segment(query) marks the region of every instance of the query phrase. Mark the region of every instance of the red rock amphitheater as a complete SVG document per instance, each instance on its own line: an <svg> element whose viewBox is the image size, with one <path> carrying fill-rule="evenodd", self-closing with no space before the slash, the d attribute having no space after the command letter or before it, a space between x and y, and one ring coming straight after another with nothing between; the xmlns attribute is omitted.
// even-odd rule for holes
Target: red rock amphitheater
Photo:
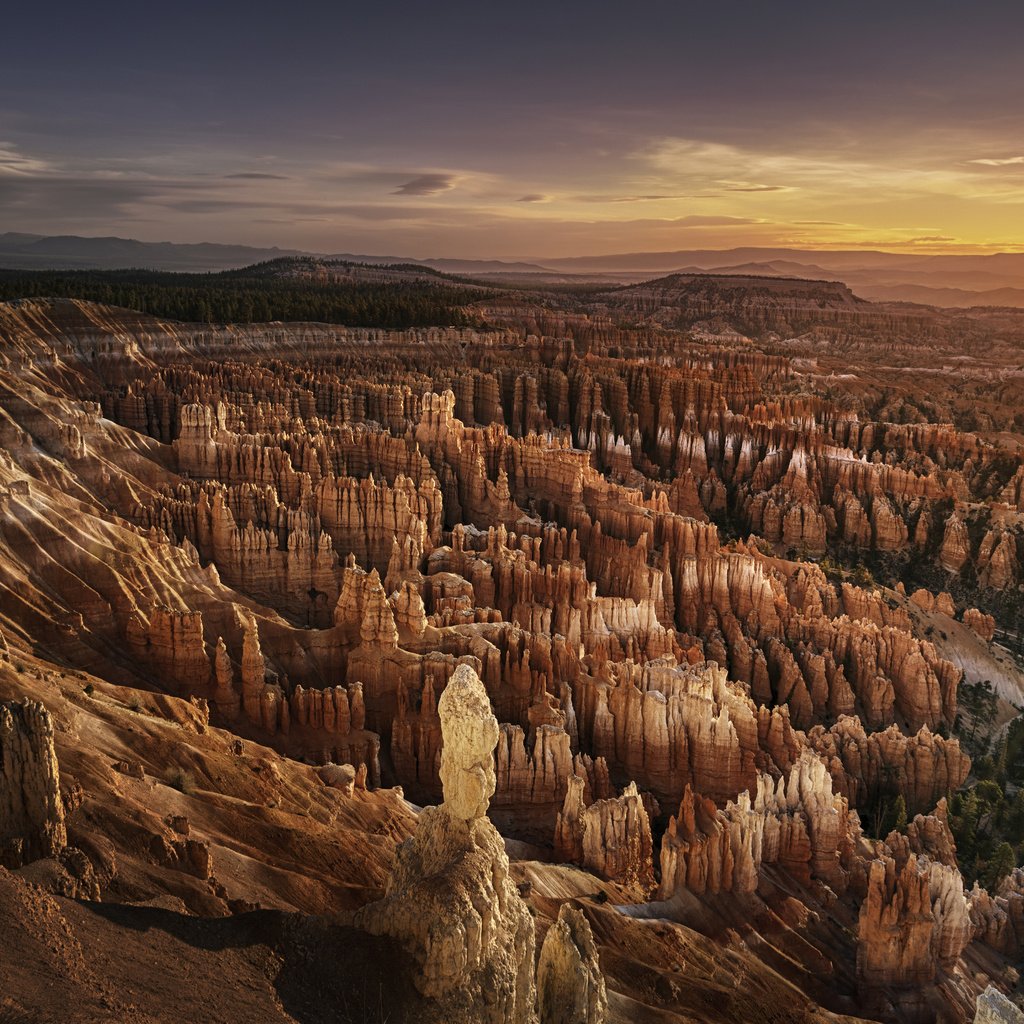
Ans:
<svg viewBox="0 0 1024 1024"><path fill-rule="evenodd" d="M1024 700L1024 674L1005 647L1019 632L1024 560L1024 457L1001 416L1024 398L1011 341L993 343L985 325L873 307L840 290L809 311L807 295L691 297L681 315L672 279L592 300L586 309L490 302L487 329L360 330L303 323L199 328L66 299L0 305L0 756L1 1020L26 1021L656 1022L971 1021L981 992L1013 992L1024 942L1024 872L1012 869L989 888L964 883L949 802L979 782L965 746L961 693L987 681L1004 729ZM952 425L965 401L989 418L974 431Z"/></svg>

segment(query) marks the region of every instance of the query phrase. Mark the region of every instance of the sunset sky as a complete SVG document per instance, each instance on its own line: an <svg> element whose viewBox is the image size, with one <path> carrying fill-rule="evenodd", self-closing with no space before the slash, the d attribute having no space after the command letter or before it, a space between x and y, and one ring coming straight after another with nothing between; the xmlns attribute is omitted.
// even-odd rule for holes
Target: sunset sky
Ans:
<svg viewBox="0 0 1024 1024"><path fill-rule="evenodd" d="M1024 249L1024 3L843 3L764 2L370 3L74 3L10 4L4 15L5 56L0 65L0 230L128 236L148 240L241 242L333 252L511 258L759 245L964 252Z"/></svg>

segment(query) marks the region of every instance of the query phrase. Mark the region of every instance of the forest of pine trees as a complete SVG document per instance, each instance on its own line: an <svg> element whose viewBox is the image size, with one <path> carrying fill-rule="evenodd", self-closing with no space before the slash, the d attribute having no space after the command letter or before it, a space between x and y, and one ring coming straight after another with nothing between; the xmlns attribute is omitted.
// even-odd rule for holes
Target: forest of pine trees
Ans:
<svg viewBox="0 0 1024 1024"><path fill-rule="evenodd" d="M486 296L485 289L437 274L435 279L403 279L313 281L307 278L276 273L266 264L237 270L205 274L131 270L36 271L0 270L0 301L39 297L79 299L128 308L162 318L201 323L240 323L278 321L302 321L397 329L431 326L481 326L480 319L462 307Z"/></svg>

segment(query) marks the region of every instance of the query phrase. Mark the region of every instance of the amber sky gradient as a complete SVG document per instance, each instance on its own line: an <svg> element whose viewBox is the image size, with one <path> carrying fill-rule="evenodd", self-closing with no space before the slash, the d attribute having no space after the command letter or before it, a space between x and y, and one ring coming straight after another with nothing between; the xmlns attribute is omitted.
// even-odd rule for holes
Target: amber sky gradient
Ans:
<svg viewBox="0 0 1024 1024"><path fill-rule="evenodd" d="M615 3L349 3L84 4L61 1L48 5L13 4L4 14L5 59L0 64L0 231L127 235L148 240L240 242L338 252L504 258L759 245L967 252L1024 249L1024 3L847 3Z"/></svg>

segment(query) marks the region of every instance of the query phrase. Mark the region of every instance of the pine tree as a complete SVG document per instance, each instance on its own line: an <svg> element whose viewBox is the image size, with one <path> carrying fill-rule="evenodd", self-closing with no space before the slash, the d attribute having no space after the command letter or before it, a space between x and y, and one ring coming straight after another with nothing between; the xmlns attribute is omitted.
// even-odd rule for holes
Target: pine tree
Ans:
<svg viewBox="0 0 1024 1024"><path fill-rule="evenodd" d="M895 820L894 827L897 831L902 831L906 829L908 823L908 819L906 803L903 794L899 794L896 799L894 806L894 816Z"/></svg>
<svg viewBox="0 0 1024 1024"><path fill-rule="evenodd" d="M982 879L983 886L991 892L996 892L1000 883L1016 868L1016 859L1013 849L1008 842L1002 841L995 849L986 866Z"/></svg>

